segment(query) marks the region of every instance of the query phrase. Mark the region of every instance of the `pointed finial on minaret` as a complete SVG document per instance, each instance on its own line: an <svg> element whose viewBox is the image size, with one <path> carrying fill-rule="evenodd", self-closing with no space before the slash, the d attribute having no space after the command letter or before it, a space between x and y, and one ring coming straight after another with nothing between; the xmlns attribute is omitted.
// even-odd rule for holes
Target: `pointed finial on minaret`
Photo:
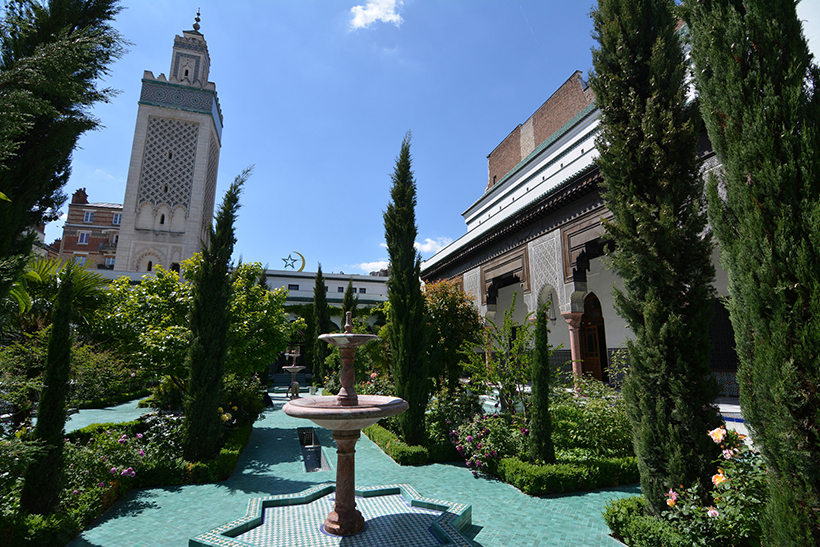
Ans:
<svg viewBox="0 0 820 547"><path fill-rule="evenodd" d="M194 31L199 31L200 27L199 23L200 21L200 9L198 8L197 14L195 18L195 22L193 26Z"/></svg>

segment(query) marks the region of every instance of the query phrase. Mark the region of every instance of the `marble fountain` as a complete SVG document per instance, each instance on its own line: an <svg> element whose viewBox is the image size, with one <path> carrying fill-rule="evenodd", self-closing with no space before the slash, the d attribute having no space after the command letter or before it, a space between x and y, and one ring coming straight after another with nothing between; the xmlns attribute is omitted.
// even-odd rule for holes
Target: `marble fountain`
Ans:
<svg viewBox="0 0 820 547"><path fill-rule="evenodd" d="M400 414L408 408L408 403L401 398L388 396L356 395L354 362L357 348L377 338L373 335L352 333L351 312L347 313L344 333L323 334L319 338L340 349L342 368L340 374L341 389L336 396L293 397L283 407L284 413L292 417L310 420L319 427L331 430L337 448L336 481L314 487L299 493L250 499L245 516L190 540L189 547L227 547L296 545L327 546L349 545L367 547L377 545L401 547L412 544L448 545L468 547L472 545L461 533L471 525L472 506L422 497L407 483L357 489L355 485L355 447L362 430L383 418ZM380 497L386 500L380 504L392 503L391 498L399 498L396 515L413 512L426 512L433 516L432 524L416 528L404 525L401 530L390 529L385 531L382 523L376 523L372 532L356 503L357 494L365 502ZM277 514L270 511L288 506L314 504L332 500L333 507L321 525L316 521L296 523L297 535L290 532L277 534L275 528L295 529L293 522L276 522ZM315 535L316 527L322 532ZM384 515L373 521L384 519Z"/></svg>

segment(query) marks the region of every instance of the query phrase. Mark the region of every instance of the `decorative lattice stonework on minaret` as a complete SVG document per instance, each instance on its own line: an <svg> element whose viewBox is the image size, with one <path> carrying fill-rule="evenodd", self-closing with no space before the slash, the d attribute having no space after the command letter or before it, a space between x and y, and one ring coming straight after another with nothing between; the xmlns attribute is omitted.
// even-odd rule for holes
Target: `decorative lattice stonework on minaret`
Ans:
<svg viewBox="0 0 820 547"><path fill-rule="evenodd" d="M212 223L217 177L219 150L215 140L211 140L209 148L207 168L206 173L205 202L202 228L202 240L208 242L209 229Z"/></svg>
<svg viewBox="0 0 820 547"><path fill-rule="evenodd" d="M148 122L145 152L140 173L139 189L137 207L147 202L152 204L155 208L161 204L165 204L172 210L179 206L184 207L187 216L190 205L199 127L198 123L155 117L151 117Z"/></svg>

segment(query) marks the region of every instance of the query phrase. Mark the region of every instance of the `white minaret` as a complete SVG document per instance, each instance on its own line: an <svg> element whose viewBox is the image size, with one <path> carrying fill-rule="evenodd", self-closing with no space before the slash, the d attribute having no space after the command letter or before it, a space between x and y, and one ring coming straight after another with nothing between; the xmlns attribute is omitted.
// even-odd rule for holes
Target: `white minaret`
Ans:
<svg viewBox="0 0 820 547"><path fill-rule="evenodd" d="M169 78L162 74L156 77L149 71L144 72L116 255L115 270L145 272L157 265L170 269L178 269L179 263L200 250L201 241L207 241L213 213L222 128L222 116L214 83L208 81L210 62L206 41L199 31L199 12L193 29L175 37Z"/></svg>

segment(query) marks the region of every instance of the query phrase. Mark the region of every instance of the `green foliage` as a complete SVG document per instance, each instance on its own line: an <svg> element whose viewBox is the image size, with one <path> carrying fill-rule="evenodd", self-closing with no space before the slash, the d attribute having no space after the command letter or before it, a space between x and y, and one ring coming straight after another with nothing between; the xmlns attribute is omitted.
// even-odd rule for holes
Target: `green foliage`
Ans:
<svg viewBox="0 0 820 547"><path fill-rule="evenodd" d="M462 425L450 433L450 437L458 452L465 460L467 467L471 468L474 476L481 472L492 474L496 474L500 459L526 454L527 450L529 430L525 421L507 414L501 415L497 414L489 415L480 413L473 416L471 421Z"/></svg>
<svg viewBox="0 0 820 547"><path fill-rule="evenodd" d="M263 387L255 375L245 376L240 376L229 371L224 378L222 400L222 407L230 414L231 423L239 427L253 424L264 409L260 392Z"/></svg>
<svg viewBox="0 0 820 547"><path fill-rule="evenodd" d="M684 54L677 36L674 2L649 0L600 0L593 13L594 35L601 47L593 50L594 73L590 83L601 112L601 131L595 143L600 155L596 162L603 176L604 202L614 217L604 224L612 244L608 252L610 264L623 281L624 290L614 290L615 307L636 337L628 343L632 368L623 390L633 428L634 445L641 471L641 485L651 511L657 514L667 508L659 499L666 488L682 483L708 484L709 467L716 451L699 432L719 425L717 410L711 405L719 391L710 376L708 327L711 317L714 269L711 263L712 240L707 228L702 184L700 180L694 110L686 98Z"/></svg>
<svg viewBox="0 0 820 547"><path fill-rule="evenodd" d="M14 255L28 256L34 238L26 234L31 227L56 218L65 196L60 190L69 177L71 155L79 137L86 131L97 127L100 122L91 115L93 104L108 101L114 94L114 90L98 87L97 82L107 74L109 65L123 53L123 40L110 24L120 8L115 0L52 0L46 3L35 0L24 0L5 5L0 22L0 112L0 192L7 198L0 201L0 261Z"/></svg>
<svg viewBox="0 0 820 547"><path fill-rule="evenodd" d="M260 262L239 264L232 272L230 315L233 319L230 325L230 338L231 342L225 369L241 376L248 376L265 371L269 366L287 346L290 339L297 329L304 328L303 321L291 323L286 320L284 309L284 303L287 297L287 290L280 288L271 291L259 284L257 279L265 272Z"/></svg>
<svg viewBox="0 0 820 547"><path fill-rule="evenodd" d="M60 277L70 263L38 256L33 256L26 266L25 289L30 299L30 307L25 311L18 311L12 314L9 320L10 330L15 333L33 333L51 324L53 310L59 289ZM75 330L85 335L90 334L92 319L95 311L105 304L108 280L96 272L90 271L80 267L73 267L70 271L75 289L72 304L72 325Z"/></svg>
<svg viewBox="0 0 820 547"><path fill-rule="evenodd" d="M528 317L522 325L517 325L513 319L517 295L516 291L510 307L505 313L501 325L489 320L490 326L482 331L482 343L483 353L473 353L467 367L470 371L473 383L497 386L501 411L513 413L522 410L526 419L528 415L529 398L525 393L525 386L531 381L533 372L533 342L534 328Z"/></svg>
<svg viewBox="0 0 820 547"><path fill-rule="evenodd" d="M538 495L557 494L634 483L639 476L635 457L587 460L576 462L559 462L555 464L539 465L523 461L515 457L500 459L497 465L498 476L528 495Z"/></svg>
<svg viewBox="0 0 820 547"><path fill-rule="evenodd" d="M322 272L321 264L319 264L315 278L313 312L314 328L314 337L312 369L314 382L315 385L324 385L324 377L329 375L325 369L325 362L330 352L329 344L319 339L319 335L330 333L332 329L332 324L330 318L330 313L327 302L326 289Z"/></svg>
<svg viewBox="0 0 820 547"><path fill-rule="evenodd" d="M412 446L405 443L394 433L376 424L362 431L389 456L400 465L424 465L430 461L430 456L428 448L422 445L416 445Z"/></svg>
<svg viewBox="0 0 820 547"><path fill-rule="evenodd" d="M15 471L0 484L0 537L5 545L64 545L131 488L166 486L226 480L237 464L239 456L247 444L252 428L251 424L233 428L217 457L206 463L185 461L182 457L182 418L166 414L155 413L127 423L94 424L66 435L65 448L66 465L64 471L59 514L46 516L30 515L19 512L18 501L21 478ZM5 442L0 443L0 456L20 454L20 448L28 446L15 441L13 445Z"/></svg>
<svg viewBox="0 0 820 547"><path fill-rule="evenodd" d="M633 496L609 501L604 512L604 519L615 537L631 547L688 547L692 545L668 523L660 519L645 514L646 502L644 496Z"/></svg>
<svg viewBox="0 0 820 547"><path fill-rule="evenodd" d="M471 422L474 416L483 412L478 395L462 386L458 386L453 390L440 391L433 396L428 406L428 410L425 416L428 438L435 443L445 443L450 444L452 432L462 426ZM458 459L458 453L451 453L452 459Z"/></svg>
<svg viewBox="0 0 820 547"><path fill-rule="evenodd" d="M723 458L715 463L720 466L712 478L713 489L709 493L709 506L704 506L699 500L704 497L697 490L697 485L686 489L670 489L666 496L666 504L673 508L664 515L676 529L690 539L692 545L723 547L742 545L761 545L761 525L767 496L765 471L761 457L747 446L736 432L721 427L709 432L709 436L722 448Z"/></svg>
<svg viewBox="0 0 820 547"><path fill-rule="evenodd" d="M470 296L464 292L455 280L442 280L437 282L426 284L424 288L425 307L430 333L429 364L431 377L437 384L436 392L446 389L452 390L456 388L463 370L463 363L468 361L474 346L479 343L482 321L477 309L473 304Z"/></svg>
<svg viewBox="0 0 820 547"><path fill-rule="evenodd" d="M538 310L535 333L535 353L533 361L532 384L532 402L531 425L530 458L552 464L555 460L555 452L552 437L552 421L550 413L550 402L553 390L553 372L549 360L553 351L548 341L549 328L547 322L547 304Z"/></svg>
<svg viewBox="0 0 820 547"><path fill-rule="evenodd" d="M178 390L183 388L187 372L184 365L186 352L192 342L188 318L192 303L192 285L181 281L178 273L156 266L152 276L144 276L138 285L132 286L128 277L121 277L110 284L108 304L100 313L96 323L99 338L123 355L127 355L137 365L159 376L169 376Z"/></svg>
<svg viewBox="0 0 820 547"><path fill-rule="evenodd" d="M384 213L385 237L389 258L390 277L388 281L388 296L390 303L390 327L389 332L391 373L396 385L396 395L409 403L409 409L397 418L403 439L410 445L422 445L426 439L424 417L430 389L428 375L427 344L428 337L424 309L424 301L420 284L420 256L414 247L417 230L415 215L416 197L416 185L411 168L410 143L410 132L405 135L392 177L391 199Z"/></svg>
<svg viewBox="0 0 820 547"><path fill-rule="evenodd" d="M75 295L73 265L67 265L61 272L59 279L59 288L53 311L51 332L49 337L43 388L38 407L38 419L34 432L34 439L43 442L44 453L33 462L26 471L20 500L21 508L28 513L45 514L54 513L58 506L61 483L61 475L64 463L62 435L66 419L66 401L70 371L72 301Z"/></svg>
<svg viewBox="0 0 820 547"><path fill-rule="evenodd" d="M228 336L231 322L230 307L231 297L230 262L235 242L235 222L239 205L239 196L243 185L252 172L250 167L235 178L225 195L215 220L215 227L210 227L210 243L202 246L202 260L191 275L193 298L190 320L192 342L185 363L189 372L185 402L184 453L187 460L194 461L205 461L214 458L218 453L221 429L221 415L217 410L222 393L223 375L230 345Z"/></svg>
<svg viewBox="0 0 820 547"><path fill-rule="evenodd" d="M347 311L351 312L353 317L355 318L359 301L359 297L354 295L354 290L352 282L352 278L350 278L343 296L342 309L341 317L343 318L343 323Z"/></svg>
<svg viewBox="0 0 820 547"><path fill-rule="evenodd" d="M764 544L783 546L820 544L820 372L817 350L820 345L820 281L816 272L820 254L820 144L817 122L820 117L820 71L808 48L793 0L762 1L713 0L687 4L686 20L691 32L697 89L708 134L723 168L708 180L709 217L718 239L722 262L729 273L729 307L739 361L738 380L744 416L767 465L770 497L764 521Z"/></svg>
<svg viewBox="0 0 820 547"><path fill-rule="evenodd" d="M631 425L627 415L625 401L620 397L603 398L587 397L574 399L568 398L553 406L552 416L553 426L553 439L557 447L566 448L582 449L594 457L624 457L633 455Z"/></svg>

